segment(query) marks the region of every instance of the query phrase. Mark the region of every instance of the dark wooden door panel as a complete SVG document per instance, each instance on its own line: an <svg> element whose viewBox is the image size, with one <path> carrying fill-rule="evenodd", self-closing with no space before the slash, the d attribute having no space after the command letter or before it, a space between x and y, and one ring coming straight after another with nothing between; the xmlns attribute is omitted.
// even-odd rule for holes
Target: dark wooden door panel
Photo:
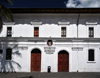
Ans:
<svg viewBox="0 0 100 78"><path fill-rule="evenodd" d="M67 54L58 54L58 71L69 71L69 55Z"/></svg>
<svg viewBox="0 0 100 78"><path fill-rule="evenodd" d="M40 71L41 67L41 53L31 53L31 71Z"/></svg>

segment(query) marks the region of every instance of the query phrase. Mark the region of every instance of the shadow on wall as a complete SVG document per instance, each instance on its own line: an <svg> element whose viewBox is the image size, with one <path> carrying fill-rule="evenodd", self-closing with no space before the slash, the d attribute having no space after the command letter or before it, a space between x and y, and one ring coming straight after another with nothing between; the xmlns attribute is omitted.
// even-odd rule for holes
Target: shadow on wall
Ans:
<svg viewBox="0 0 100 78"><path fill-rule="evenodd" d="M16 44L12 46L8 46L8 43L4 42L2 44L4 45L1 46L3 51L2 56L0 56L1 65L0 66L0 72L16 72L15 68L17 68L19 71L21 69L21 65L14 60L14 56L22 58L20 57L22 57L21 53L18 52L20 51L15 51L14 53L13 48L15 50L16 47L17 49L18 44ZM11 60L6 60L6 49L8 48L11 47L10 49L12 49ZM0 43L0 45L1 45L1 44Z"/></svg>
<svg viewBox="0 0 100 78"><path fill-rule="evenodd" d="M35 22L42 22L42 24L58 24L59 21L65 20L70 22L70 24L77 24L77 20L79 15L78 13L76 14L35 14L37 15L33 14L20 14L16 15L18 14L14 15L14 20L16 24L30 24L31 26L31 23L29 23L34 21ZM93 20L99 23L97 24L100 24L100 18L99 20L100 14L81 14L80 12L79 24L86 25L86 22L92 19ZM2 20L6 22L6 19L4 19Z"/></svg>

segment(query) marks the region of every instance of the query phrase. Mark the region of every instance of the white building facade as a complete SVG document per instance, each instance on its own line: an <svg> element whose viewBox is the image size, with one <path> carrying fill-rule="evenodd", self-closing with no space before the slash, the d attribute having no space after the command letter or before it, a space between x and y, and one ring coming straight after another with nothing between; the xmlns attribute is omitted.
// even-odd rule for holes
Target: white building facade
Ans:
<svg viewBox="0 0 100 78"><path fill-rule="evenodd" d="M80 13L80 16L79 21L77 26L77 22L79 15L79 13L42 13L42 9L40 13L15 13L13 14L14 18L14 22L9 22L3 21L3 26L2 31L0 34L0 71L3 72L29 72L33 71L48 72L48 68L50 67L50 72L57 72L61 71L74 72L100 72L100 60L99 62L100 56L100 13Z"/></svg>

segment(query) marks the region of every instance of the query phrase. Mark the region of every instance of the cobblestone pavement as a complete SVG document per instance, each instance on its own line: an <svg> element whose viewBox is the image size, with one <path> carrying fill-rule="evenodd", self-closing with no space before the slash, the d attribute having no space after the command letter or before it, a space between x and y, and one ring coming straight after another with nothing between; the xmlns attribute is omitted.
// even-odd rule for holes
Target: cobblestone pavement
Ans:
<svg viewBox="0 0 100 78"><path fill-rule="evenodd" d="M28 73L0 73L0 78L100 78L100 72L92 73L88 72L90 73L79 73L75 72L77 73L68 72L64 72L52 73L47 73L35 72L32 72Z"/></svg>

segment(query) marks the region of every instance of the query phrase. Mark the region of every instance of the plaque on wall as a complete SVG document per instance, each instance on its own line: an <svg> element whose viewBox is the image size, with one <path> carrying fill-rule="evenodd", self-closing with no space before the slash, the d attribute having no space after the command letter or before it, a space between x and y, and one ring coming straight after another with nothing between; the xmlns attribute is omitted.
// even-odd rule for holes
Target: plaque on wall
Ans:
<svg viewBox="0 0 100 78"><path fill-rule="evenodd" d="M56 47L44 47L44 52L47 54L53 54L55 51Z"/></svg>
<svg viewBox="0 0 100 78"><path fill-rule="evenodd" d="M47 46L49 47L44 47L44 52L47 54L53 54L54 53L56 48L54 47L50 47L53 45L53 41L52 40L48 40L47 42Z"/></svg>

